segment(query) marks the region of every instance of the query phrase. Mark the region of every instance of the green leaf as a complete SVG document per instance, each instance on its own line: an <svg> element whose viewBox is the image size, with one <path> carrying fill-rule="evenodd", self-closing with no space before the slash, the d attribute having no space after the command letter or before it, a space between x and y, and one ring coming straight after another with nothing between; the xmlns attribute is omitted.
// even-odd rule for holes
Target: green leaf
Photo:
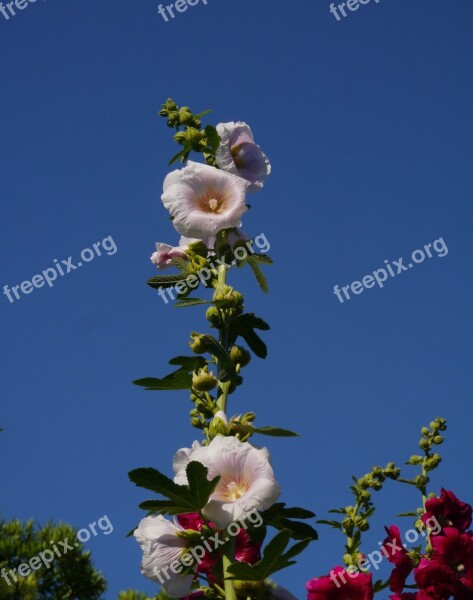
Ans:
<svg viewBox="0 0 473 600"><path fill-rule="evenodd" d="M182 273L172 274L174 275L160 276L155 276L149 279L147 283L149 286L155 289L159 289L161 287L165 288L169 287L173 287L177 284L186 280L186 275Z"/></svg>
<svg viewBox="0 0 473 600"><path fill-rule="evenodd" d="M233 576L229 579L239 579L251 581L262 581L274 573L291 564L286 561L282 560L283 553L289 542L290 538L290 532L286 531L282 531L273 538L264 549L262 560L253 566L246 563L232 564L228 569L229 573Z"/></svg>
<svg viewBox="0 0 473 600"><path fill-rule="evenodd" d="M269 293L269 287L267 281L258 264L258 260L255 259L254 255L250 255L248 258L248 263L253 272L259 286L264 293Z"/></svg>
<svg viewBox="0 0 473 600"><path fill-rule="evenodd" d="M205 133L211 150L214 155L220 144L220 138L217 131L215 127L211 125L207 125L205 128Z"/></svg>
<svg viewBox="0 0 473 600"><path fill-rule="evenodd" d="M191 306L212 304L212 302L210 301L194 298L185 298L187 299L177 301L175 304L175 307L178 308Z"/></svg>
<svg viewBox="0 0 473 600"><path fill-rule="evenodd" d="M264 254L254 254L252 255L251 255L256 261L260 263L269 265L273 264L273 261L268 255Z"/></svg>
<svg viewBox="0 0 473 600"><path fill-rule="evenodd" d="M290 530L292 539L301 540L318 540L318 535L315 529L310 525L303 522L290 520L290 519L279 518L277 519L272 519L266 520L266 524L274 527L279 530Z"/></svg>
<svg viewBox="0 0 473 600"><path fill-rule="evenodd" d="M218 340L214 337L207 334L202 337L204 338L210 353L216 357L220 361L222 369L225 371L226 377L222 377L222 372L220 379L222 382L228 380L229 377L235 373L235 366L228 352Z"/></svg>
<svg viewBox="0 0 473 600"><path fill-rule="evenodd" d="M265 328L261 325L266 323L260 319L251 314L243 314L234 321L233 326L233 342L239 335L243 338L253 352L259 357L264 359L267 355L267 349L266 345L254 331L255 328L261 329ZM262 322L258 326L255 324L255 320Z"/></svg>
<svg viewBox="0 0 473 600"><path fill-rule="evenodd" d="M180 369L172 373L162 379L154 378L144 378L133 381L133 384L144 387L148 390L179 390L190 389L192 384L192 378L190 374Z"/></svg>
<svg viewBox="0 0 473 600"><path fill-rule="evenodd" d="M271 436L278 437L296 437L300 435L300 434L281 428L269 426L265 426L263 427L255 429L255 433Z"/></svg>
<svg viewBox="0 0 473 600"><path fill-rule="evenodd" d="M170 365L180 366L180 370L188 371L188 372L196 370L199 368L202 368L207 365L207 361L204 357L200 356L178 356L169 360Z"/></svg>
<svg viewBox="0 0 473 600"><path fill-rule="evenodd" d="M200 119L205 116L213 112L213 110L212 109L208 109L196 115L194 115L194 118L199 119Z"/></svg>
<svg viewBox="0 0 473 600"><path fill-rule="evenodd" d="M149 500L142 503L140 507L148 510L171 514L180 514L190 512L200 512L207 503L210 496L221 478L218 476L209 482L207 478L208 469L200 463L191 460L186 469L189 485L179 485L155 469L151 468L138 468L129 473L129 479L138 486L155 492L169 499L169 501Z"/></svg>
<svg viewBox="0 0 473 600"><path fill-rule="evenodd" d="M285 429L269 426L258 428L251 425L244 424L238 421L234 420L233 423L234 428L238 431L247 434L259 434L271 436L276 437L293 437L300 435L296 433Z"/></svg>
<svg viewBox="0 0 473 600"><path fill-rule="evenodd" d="M198 513L207 505L210 496L214 491L220 479L220 476L216 476L213 480L207 480L208 470L202 463L195 461L191 461L188 465L186 469L190 492L193 496L195 506Z"/></svg>
<svg viewBox="0 0 473 600"><path fill-rule="evenodd" d="M270 517L294 518L299 519L308 519L315 518L315 513L304 508L296 507L287 508L285 503L275 503L272 507L263 512L262 514L264 518Z"/></svg>
<svg viewBox="0 0 473 600"><path fill-rule="evenodd" d="M396 516L401 517L416 517L418 516L417 513L413 512L407 512L405 513L401 513L396 515Z"/></svg>
<svg viewBox="0 0 473 600"><path fill-rule="evenodd" d="M341 529L341 523L338 522L333 520L317 520L317 523L320 524L328 525L332 527L337 529Z"/></svg>
<svg viewBox="0 0 473 600"><path fill-rule="evenodd" d="M186 151L186 149L182 149L184 150L180 150L176 155L171 158L168 164L170 166L180 158Z"/></svg>
<svg viewBox="0 0 473 600"><path fill-rule="evenodd" d="M266 524L280 530L290 530L292 539L301 540L314 540L318 539L318 535L315 529L309 524L298 521L291 520L292 518L301 519L315 518L314 513L305 509L299 508L286 508L284 503L277 503L261 514Z"/></svg>

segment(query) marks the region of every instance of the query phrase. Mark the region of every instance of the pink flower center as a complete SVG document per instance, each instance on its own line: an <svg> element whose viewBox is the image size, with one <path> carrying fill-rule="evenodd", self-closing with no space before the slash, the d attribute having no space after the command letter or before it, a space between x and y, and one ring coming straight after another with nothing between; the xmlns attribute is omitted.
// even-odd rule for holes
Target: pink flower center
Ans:
<svg viewBox="0 0 473 600"><path fill-rule="evenodd" d="M227 490L226 497L230 500L236 500L240 498L245 494L246 490L244 485L240 483L239 485L236 481L232 481L226 485Z"/></svg>

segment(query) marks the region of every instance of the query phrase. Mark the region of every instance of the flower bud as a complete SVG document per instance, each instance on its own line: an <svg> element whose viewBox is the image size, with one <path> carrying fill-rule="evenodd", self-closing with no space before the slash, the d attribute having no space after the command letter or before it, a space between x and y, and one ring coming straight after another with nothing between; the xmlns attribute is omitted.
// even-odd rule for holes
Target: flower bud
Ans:
<svg viewBox="0 0 473 600"><path fill-rule="evenodd" d="M221 317L219 309L213 306L206 311L206 317L208 321L211 325L213 327L219 327L221 324Z"/></svg>
<svg viewBox="0 0 473 600"><path fill-rule="evenodd" d="M231 360L236 364L238 364L242 367L245 367L251 361L251 356L249 352L244 348L236 345L231 348L230 353Z"/></svg>
<svg viewBox="0 0 473 600"><path fill-rule="evenodd" d="M423 436L428 436L430 434L430 430L426 427L422 427L421 432Z"/></svg>
<svg viewBox="0 0 473 600"><path fill-rule="evenodd" d="M183 125L192 125L193 123L193 115L189 108L190 107L182 107L179 111L179 116L180 124Z"/></svg>
<svg viewBox="0 0 473 600"><path fill-rule="evenodd" d="M218 301L222 303L226 308L241 308L243 305L243 296L239 292L235 291L232 287L225 285L218 287L215 291L213 297L214 302Z"/></svg>
<svg viewBox="0 0 473 600"><path fill-rule="evenodd" d="M191 340L189 344L192 350L197 354L203 354L209 350L208 342L206 337L204 334L200 334L196 332L191 332Z"/></svg>
<svg viewBox="0 0 473 600"><path fill-rule="evenodd" d="M226 421L226 416L225 420L218 416L215 416L211 422L209 426L209 437L212 439L218 435L228 436L230 432L230 429Z"/></svg>
<svg viewBox="0 0 473 600"><path fill-rule="evenodd" d="M433 442L436 445L441 445L444 441L444 437L439 435L434 437Z"/></svg>
<svg viewBox="0 0 473 600"><path fill-rule="evenodd" d="M265 582L259 581L255 581L233 580L233 587L236 592L240 596L247 598L255 598L259 597L259 593L261 589Z"/></svg>
<svg viewBox="0 0 473 600"><path fill-rule="evenodd" d="M429 441L425 439L421 439L419 443L419 447L423 450L428 450L430 446Z"/></svg>
<svg viewBox="0 0 473 600"><path fill-rule="evenodd" d="M192 387L198 391L207 392L215 388L217 384L217 379L213 373L209 371L207 366L203 368L193 372L192 377Z"/></svg>
<svg viewBox="0 0 473 600"><path fill-rule="evenodd" d="M168 118L167 125L174 128L179 126L179 113L176 111L172 111L168 113Z"/></svg>
<svg viewBox="0 0 473 600"><path fill-rule="evenodd" d="M185 132L181 131L179 132L177 132L173 137L173 138L178 144L182 145L184 144L186 140L186 136Z"/></svg>
<svg viewBox="0 0 473 600"><path fill-rule="evenodd" d="M193 127L188 127L185 132L186 140L189 145L195 150L200 151L200 143L202 139L202 132L197 129Z"/></svg>

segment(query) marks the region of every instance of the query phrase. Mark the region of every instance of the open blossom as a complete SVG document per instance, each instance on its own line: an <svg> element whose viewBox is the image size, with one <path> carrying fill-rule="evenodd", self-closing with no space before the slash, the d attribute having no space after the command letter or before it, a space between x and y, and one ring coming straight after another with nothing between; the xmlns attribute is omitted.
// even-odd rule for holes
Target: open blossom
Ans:
<svg viewBox="0 0 473 600"><path fill-rule="evenodd" d="M306 587L308 592L307 600L373 600L374 595L371 574L359 573L361 572L350 573L338 565L331 571L330 575L313 579L307 583Z"/></svg>
<svg viewBox="0 0 473 600"><path fill-rule="evenodd" d="M454 527L461 532L465 532L470 527L472 520L472 506L461 501L457 498L453 492L446 490L442 488L440 497L432 498L426 502L426 508L425 513L422 518L423 522L427 523L429 519L436 518L442 526L450 527Z"/></svg>
<svg viewBox="0 0 473 600"><path fill-rule="evenodd" d="M189 161L186 167L180 170L176 170L167 175L165 179L161 198L164 205L169 211L173 219L173 225L178 232L185 236L201 239L213 237L221 230L241 226L241 217L247 209L245 202L246 192L249 184L244 179L210 166Z"/></svg>
<svg viewBox="0 0 473 600"><path fill-rule="evenodd" d="M175 598L186 596L190 591L193 580L193 575L182 575L174 573L169 567L179 559L186 544L185 540L177 535L184 530L180 525L167 520L162 515L150 516L143 519L133 534L142 548L143 554L141 569L142 574L149 579L163 586L168 595Z"/></svg>
<svg viewBox="0 0 473 600"><path fill-rule="evenodd" d="M395 565L390 577L389 586L391 591L399 593L404 589L407 579L414 567L413 561L409 556L407 551L403 546L399 529L397 526L393 526L386 528L387 536L383 544L384 548L388 549L389 554L388 558L389 562Z"/></svg>
<svg viewBox="0 0 473 600"><path fill-rule="evenodd" d="M271 172L271 166L269 161L258 145L255 144L252 132L249 126L243 122L230 122L217 125L217 131L221 139L221 143L216 153L216 160L219 167L225 171L235 174L250 182L249 192L257 191L263 187L264 182Z"/></svg>
<svg viewBox="0 0 473 600"><path fill-rule="evenodd" d="M195 445L190 449L182 449L176 454L173 465L175 472L175 482L183 485L187 484L186 466L191 461L197 461L207 467L209 480L218 476L222 477L203 511L204 516L215 523L218 528L223 528L232 522L244 518L246 514L252 511L264 510L272 506L279 496L280 490L275 478L270 462L269 454L266 448L257 449L247 442L240 442L237 438L218 435L206 446Z"/></svg>

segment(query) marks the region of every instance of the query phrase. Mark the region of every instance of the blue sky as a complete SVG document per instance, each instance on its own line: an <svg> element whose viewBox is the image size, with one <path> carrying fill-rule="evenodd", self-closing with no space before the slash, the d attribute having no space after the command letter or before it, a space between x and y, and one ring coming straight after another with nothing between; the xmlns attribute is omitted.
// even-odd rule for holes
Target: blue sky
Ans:
<svg viewBox="0 0 473 600"><path fill-rule="evenodd" d="M472 454L471 428L472 162L472 4L467 0L373 1L337 22L326 1L209 0L165 23L154 0L83 2L48 1L32 4L7 21L0 14L0 50L2 58L1 131L2 251L1 287L17 285L54 264L111 235L118 249L11 303L1 294L0 315L3 344L1 434L2 515L9 517L63 520L82 527L106 514L114 524L114 535L97 537L88 544L96 563L110 581L109 600L122 588L154 589L139 573L140 549L124 535L141 517L136 505L147 495L127 482L127 471L138 466L154 466L170 474L173 453L195 439L187 417L189 404L185 393L148 394L130 384L137 377L165 375L167 359L185 351L189 331L205 327L202 309L179 311L165 305L144 282L154 273L149 257L156 241L178 241L159 198L168 158L175 152L169 131L155 113L168 96L196 111L213 107L209 122L247 120L272 163L272 176L243 221L248 235L266 234L275 264L267 270L272 292L265 297L244 272L235 281L247 297L247 307L271 322L269 359L248 366L244 385L229 407L233 414L255 409L259 423L286 426L303 434L297 440L267 440L285 502L311 508L322 518L330 507L348 504L350 477L389 460L400 462L416 451L419 427L439 414L450 420L443 465L433 482L433 492L445 485L465 500L473 499L468 457ZM344 286L442 237L449 254L431 259L341 304L333 293L333 285ZM305 581L340 562L343 538L320 527L320 538L290 570L280 573L277 580L303 599ZM414 492L393 485L385 493L365 550L375 549L393 515L418 505Z"/></svg>

